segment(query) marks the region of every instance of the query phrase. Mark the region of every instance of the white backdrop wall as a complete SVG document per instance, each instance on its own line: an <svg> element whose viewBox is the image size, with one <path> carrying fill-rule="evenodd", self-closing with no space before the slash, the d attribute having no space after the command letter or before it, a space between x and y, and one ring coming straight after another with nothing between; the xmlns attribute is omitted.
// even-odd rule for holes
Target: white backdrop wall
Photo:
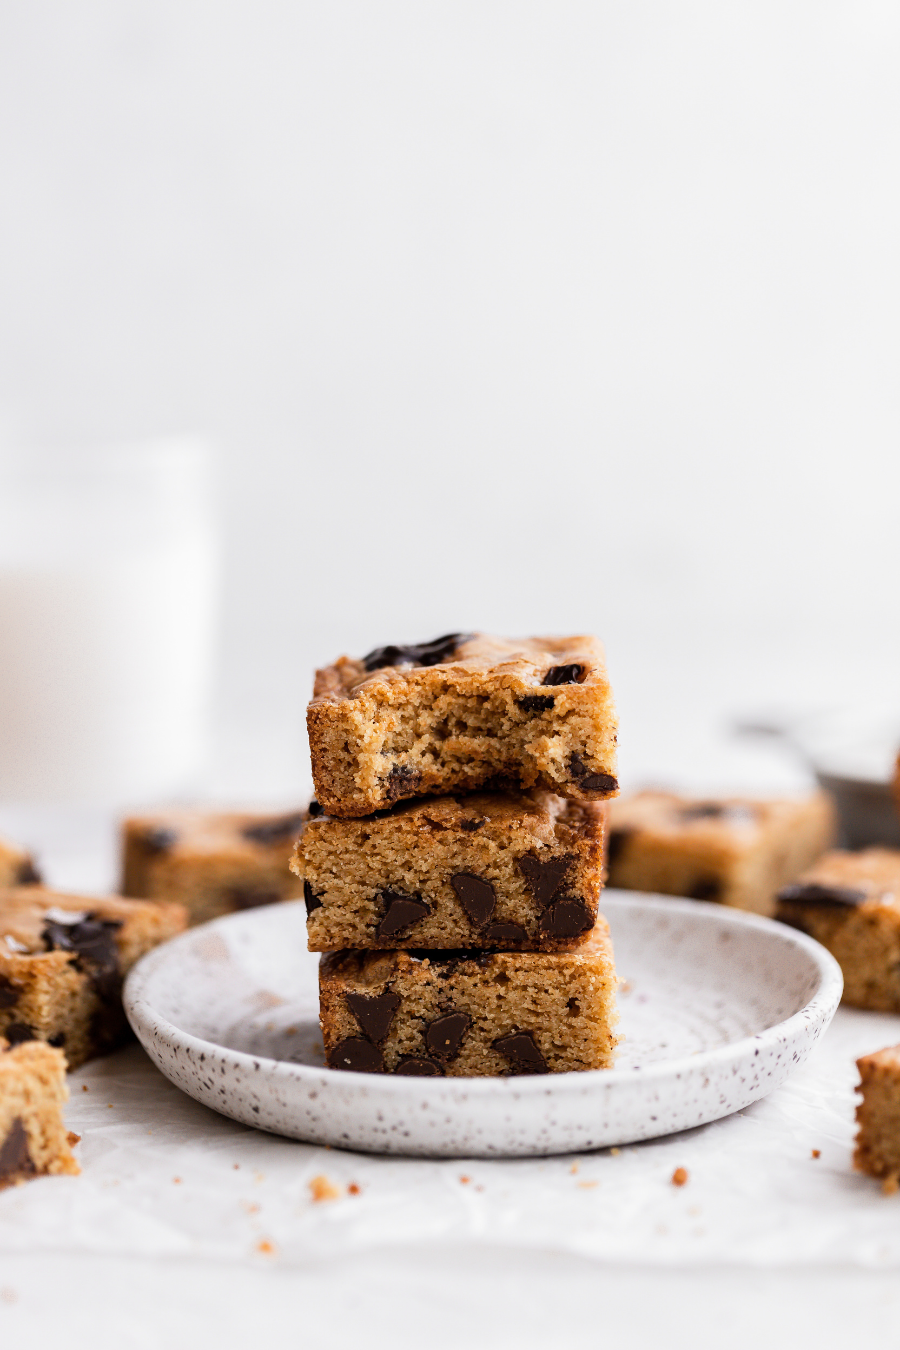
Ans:
<svg viewBox="0 0 900 1350"><path fill-rule="evenodd" d="M897 687L900 291L900 9L885 0L669 3L658 0L439 3L182 0L6 0L0 11L0 418L8 438L77 445L184 430L208 433L218 445L226 565L217 782L221 791L290 792L302 776L302 713L311 665L341 651L476 626L513 632L597 629L606 639L622 710L627 774L689 775L698 744L732 712L769 703L870 697Z"/></svg>

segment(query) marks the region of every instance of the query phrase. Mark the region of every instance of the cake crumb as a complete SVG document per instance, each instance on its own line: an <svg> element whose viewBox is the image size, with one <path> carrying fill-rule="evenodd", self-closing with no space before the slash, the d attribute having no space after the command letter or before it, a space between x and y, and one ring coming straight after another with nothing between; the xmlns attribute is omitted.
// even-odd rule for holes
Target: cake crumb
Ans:
<svg viewBox="0 0 900 1350"><path fill-rule="evenodd" d="M812 1159L818 1159L821 1155L821 1150L813 1148L811 1152Z"/></svg>
<svg viewBox="0 0 900 1350"><path fill-rule="evenodd" d="M182 1182L182 1178L178 1176L177 1176L173 1178L173 1184L181 1184Z"/></svg>
<svg viewBox="0 0 900 1350"><path fill-rule="evenodd" d="M621 1149L617 1147L611 1147L610 1152L611 1156L620 1156L621 1152Z"/></svg>
<svg viewBox="0 0 900 1350"><path fill-rule="evenodd" d="M236 1164L233 1164L233 1170L239 1170L240 1166L238 1163L234 1163Z"/></svg>
<svg viewBox="0 0 900 1350"><path fill-rule="evenodd" d="M67 1134L67 1141L70 1147L74 1147L81 1142L81 1136L75 1132L69 1131Z"/></svg>
<svg viewBox="0 0 900 1350"><path fill-rule="evenodd" d="M313 1202L331 1201L340 1198L341 1192L324 1174L318 1174L308 1183Z"/></svg>
<svg viewBox="0 0 900 1350"><path fill-rule="evenodd" d="M260 1254L267 1255L276 1255L276 1248L274 1243L267 1239L261 1239L256 1245L256 1249Z"/></svg>
<svg viewBox="0 0 900 1350"><path fill-rule="evenodd" d="M569 1170L570 1174L573 1175L577 1174L579 1170L579 1165L577 1162L572 1164Z"/></svg>
<svg viewBox="0 0 900 1350"><path fill-rule="evenodd" d="M892 1174L883 1178L881 1190L886 1195L891 1195L897 1193L900 1188L900 1179L896 1174Z"/></svg>
<svg viewBox="0 0 900 1350"><path fill-rule="evenodd" d="M83 1084L81 1088L82 1092L86 1092L90 1089L89 1088L87 1084Z"/></svg>
<svg viewBox="0 0 900 1350"><path fill-rule="evenodd" d="M361 1194L361 1188L356 1182L352 1182L348 1185L347 1190L348 1194L355 1196Z"/></svg>
<svg viewBox="0 0 900 1350"><path fill-rule="evenodd" d="M671 1184L677 1187L682 1187L687 1183L689 1176L687 1169L683 1167L679 1167L674 1170L671 1179Z"/></svg>
<svg viewBox="0 0 900 1350"><path fill-rule="evenodd" d="M461 1175L459 1179L460 1183L465 1185L470 1183L471 1179L468 1175Z"/></svg>
<svg viewBox="0 0 900 1350"><path fill-rule="evenodd" d="M597 1187L600 1183L596 1180L586 1180L578 1183L580 1189L591 1189Z"/></svg>

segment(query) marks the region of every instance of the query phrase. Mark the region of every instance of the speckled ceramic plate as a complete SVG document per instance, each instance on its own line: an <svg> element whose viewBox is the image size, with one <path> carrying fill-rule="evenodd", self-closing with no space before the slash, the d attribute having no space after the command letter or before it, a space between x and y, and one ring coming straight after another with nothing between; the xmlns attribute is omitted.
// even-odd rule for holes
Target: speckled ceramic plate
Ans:
<svg viewBox="0 0 900 1350"><path fill-rule="evenodd" d="M773 1091L805 1058L834 1015L842 990L841 970L826 950L809 938L777 923L713 904L613 891L604 895L603 909L611 925L619 974L626 983L620 996L622 1045L614 1070L502 1079L422 1078L356 1074L325 1069L317 1019L317 957L306 952L304 904L296 902L245 911L192 930L144 957L125 981L125 1005L132 1025L152 1060L176 1086L214 1110L261 1129L319 1144L393 1154L444 1156L532 1156L585 1150L646 1139L696 1126L732 1113Z"/></svg>

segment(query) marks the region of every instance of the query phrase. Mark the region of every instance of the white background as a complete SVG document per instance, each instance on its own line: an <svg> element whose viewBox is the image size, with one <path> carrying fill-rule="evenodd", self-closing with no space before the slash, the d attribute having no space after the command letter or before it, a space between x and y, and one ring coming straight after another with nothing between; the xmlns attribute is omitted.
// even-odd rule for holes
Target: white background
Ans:
<svg viewBox="0 0 900 1350"><path fill-rule="evenodd" d="M895 688L900 668L898 577L900 222L898 175L900 12L886 0L768 3L326 3L7 0L0 11L0 422L8 439L75 445L186 430L209 434L218 445L226 566L219 690L219 789L256 796L295 791L304 777L302 719L311 666L336 654L473 626L502 632L596 630L605 638L622 713L624 777L688 775L702 739L744 709L870 698Z"/></svg>

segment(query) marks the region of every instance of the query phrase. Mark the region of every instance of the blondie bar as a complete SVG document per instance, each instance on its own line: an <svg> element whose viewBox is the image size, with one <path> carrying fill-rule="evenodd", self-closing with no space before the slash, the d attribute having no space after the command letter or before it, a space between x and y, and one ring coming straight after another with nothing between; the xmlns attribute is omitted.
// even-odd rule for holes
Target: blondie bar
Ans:
<svg viewBox="0 0 900 1350"><path fill-rule="evenodd" d="M336 1069L418 1076L497 1076L608 1068L612 1065L616 1043L616 975L607 924L600 916L587 943L570 952L405 951L333 952L322 957L320 965L320 1017L328 1065Z"/></svg>
<svg viewBox="0 0 900 1350"><path fill-rule="evenodd" d="M509 641L481 634L454 634L417 646L379 648L360 659L345 657L317 673L307 718L316 796L327 814L357 818L418 795L502 787L537 787L577 800L600 800L616 794L616 718L601 645L593 637L533 638Z"/></svg>
<svg viewBox="0 0 900 1350"><path fill-rule="evenodd" d="M123 977L140 956L186 927L186 913L181 905L111 898L95 899L62 894L35 886L0 889L0 1035L13 1044L40 1039L63 1049L70 1068L111 1049L128 1036L127 1023L120 1003Z"/></svg>
<svg viewBox="0 0 900 1350"><path fill-rule="evenodd" d="M63 1122L62 1108L69 1095L65 1081L66 1061L62 1052L36 1040L15 1046L0 1038L0 1189L41 1175L52 1174L77 1174L80 1170L71 1150L69 1138Z"/></svg>
<svg viewBox="0 0 900 1350"><path fill-rule="evenodd" d="M536 791L429 798L402 804L372 817L345 820L322 816L308 819L290 865L304 882L308 913L309 950L322 952L344 948L453 948L498 947L550 951L588 940L596 919L602 883L605 803L571 802L550 793Z"/></svg>
<svg viewBox="0 0 900 1350"><path fill-rule="evenodd" d="M771 916L778 890L793 879L831 844L835 817L828 797L818 792L802 799L695 798L668 792L643 791L610 804L608 860L610 886L710 900Z"/></svg>
<svg viewBox="0 0 900 1350"><path fill-rule="evenodd" d="M900 851L874 848L855 853L833 850L802 875L797 884L785 888L779 895L776 918L811 935L830 950L840 965L844 976L844 1003L876 1011L900 1012Z"/></svg>
<svg viewBox="0 0 900 1350"><path fill-rule="evenodd" d="M178 901L186 906L192 924L202 923L221 914L302 896L302 884L293 877L287 865L305 813L206 812L195 810L172 810L129 818L123 824L123 893L130 896Z"/></svg>
<svg viewBox="0 0 900 1350"><path fill-rule="evenodd" d="M41 879L32 857L27 851L0 838L0 887L33 884L38 884Z"/></svg>
<svg viewBox="0 0 900 1350"><path fill-rule="evenodd" d="M882 1180L884 1190L890 1194L900 1189L900 1046L894 1046L862 1057L857 1062L861 1080L859 1090L862 1099L856 1110L858 1129L853 1161L856 1169Z"/></svg>

